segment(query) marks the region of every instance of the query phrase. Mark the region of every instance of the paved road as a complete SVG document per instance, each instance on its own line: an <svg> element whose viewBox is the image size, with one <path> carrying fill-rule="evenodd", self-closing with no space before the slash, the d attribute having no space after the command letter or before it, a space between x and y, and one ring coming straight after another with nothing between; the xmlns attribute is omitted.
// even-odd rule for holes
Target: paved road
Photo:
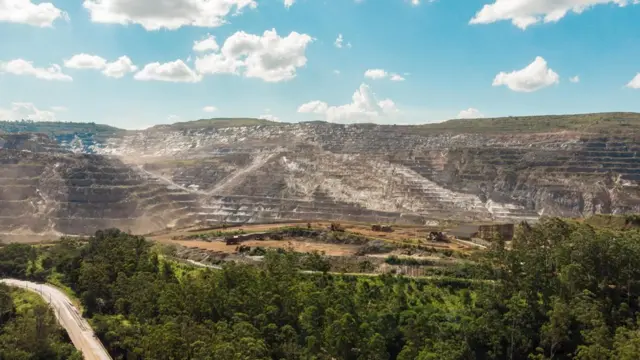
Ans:
<svg viewBox="0 0 640 360"><path fill-rule="evenodd" d="M112 359L99 340L95 335L91 327L72 304L69 298L62 292L56 288L45 284L38 284L25 281L10 279L0 279L0 282L10 286L18 287L32 291L39 294L54 310L56 317L63 328L67 331L72 342L77 349L82 352L85 360L110 360Z"/></svg>

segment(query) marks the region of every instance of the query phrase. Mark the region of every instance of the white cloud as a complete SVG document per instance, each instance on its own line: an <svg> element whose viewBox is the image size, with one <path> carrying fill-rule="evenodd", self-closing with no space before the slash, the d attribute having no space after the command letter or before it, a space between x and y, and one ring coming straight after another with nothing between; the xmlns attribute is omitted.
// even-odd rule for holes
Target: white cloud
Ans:
<svg viewBox="0 0 640 360"><path fill-rule="evenodd" d="M577 74L576 76L570 78L569 81L573 83L578 83L580 82L580 78Z"/></svg>
<svg viewBox="0 0 640 360"><path fill-rule="evenodd" d="M14 102L9 109L0 108L0 120L6 120L10 121L19 120L48 121L56 121L56 115L54 111L40 110L33 104L25 102Z"/></svg>
<svg viewBox="0 0 640 360"><path fill-rule="evenodd" d="M126 56L122 56L115 61L111 62L107 62L107 60L99 56L82 53L81 54L77 54L64 62L65 67L77 69L90 69L101 70L104 75L108 77L121 78L128 73L133 72L137 70L137 66L134 65L130 58Z"/></svg>
<svg viewBox="0 0 640 360"><path fill-rule="evenodd" d="M493 86L498 86L505 85L510 89L517 92L533 92L549 86L555 84L559 83L559 75L549 68L546 61L542 57L538 56L533 62L523 69L510 72L509 73L501 72L496 76L493 82Z"/></svg>
<svg viewBox="0 0 640 360"><path fill-rule="evenodd" d="M471 108L464 110L460 111L457 117L459 119L472 119L483 118L485 117L478 109L472 108Z"/></svg>
<svg viewBox="0 0 640 360"><path fill-rule="evenodd" d="M52 106L51 109L52 111L59 112L64 112L68 110L68 108L64 106Z"/></svg>
<svg viewBox="0 0 640 360"><path fill-rule="evenodd" d="M244 61L226 57L220 53L216 53L212 54L209 54L202 57L197 57L195 61L195 67L197 71L203 74L237 74L239 69L244 66Z"/></svg>
<svg viewBox="0 0 640 360"><path fill-rule="evenodd" d="M306 54L306 48L314 40L309 35L292 32L286 37L279 37L276 30L272 29L264 32L261 36L238 31L225 40L220 52L206 55L196 59L195 64L197 71L203 74L211 74L224 73L239 74L241 69L243 76L251 78L258 78L268 82L277 82L290 80L295 78L297 69L304 66L307 61Z"/></svg>
<svg viewBox="0 0 640 360"><path fill-rule="evenodd" d="M34 67L33 62L20 59L16 59L5 63L0 61L0 74L4 73L8 73L16 75L24 75L33 76L39 79L45 80L66 81L72 81L72 77L63 73L61 67L55 63L47 68L42 68Z"/></svg>
<svg viewBox="0 0 640 360"><path fill-rule="evenodd" d="M218 110L215 106L205 106L202 110L202 111L210 113L214 112Z"/></svg>
<svg viewBox="0 0 640 360"><path fill-rule="evenodd" d="M107 62L105 59L99 56L82 53L73 56L69 59L64 61L64 66L68 68L81 69L101 69L105 67Z"/></svg>
<svg viewBox="0 0 640 360"><path fill-rule="evenodd" d="M214 36L212 35L208 35L207 37L203 39L198 41L194 41L193 50L197 52L215 51L219 51L219 46L216 41Z"/></svg>
<svg viewBox="0 0 640 360"><path fill-rule="evenodd" d="M97 23L138 24L150 31L164 29L174 30L184 26L207 27L217 27L227 22L225 18L229 15L238 14L246 8L257 8L257 2L253 0L122 0L84 0L83 6L89 11L92 21Z"/></svg>
<svg viewBox="0 0 640 360"><path fill-rule="evenodd" d="M383 69L367 69L364 75L367 79L368 78L376 80L388 78L392 81L405 81L405 77L396 73L389 73ZM406 76L409 73L405 73Z"/></svg>
<svg viewBox="0 0 640 360"><path fill-rule="evenodd" d="M333 69L333 73L337 75L340 75L341 74L340 70L336 70L338 69L334 70Z"/></svg>
<svg viewBox="0 0 640 360"><path fill-rule="evenodd" d="M639 73L625 86L634 89L640 89L640 73Z"/></svg>
<svg viewBox="0 0 640 360"><path fill-rule="evenodd" d="M148 64L144 66L144 68L134 75L134 79L142 81L149 81L182 82L194 83L202 80L202 76L196 73L181 60L178 60L162 64L158 62Z"/></svg>
<svg viewBox="0 0 640 360"><path fill-rule="evenodd" d="M115 78L121 78L125 75L137 71L138 67L134 65L132 61L128 56L122 56L115 61L106 64L102 72L105 76Z"/></svg>
<svg viewBox="0 0 640 360"><path fill-rule="evenodd" d="M259 119L270 120L268 121L278 122L280 121L279 118L271 114L263 114L258 117Z"/></svg>
<svg viewBox="0 0 640 360"><path fill-rule="evenodd" d="M311 113L323 115L328 122L379 122L392 120L395 114L399 112L393 101L389 99L378 101L375 95L367 84L361 84L359 88L353 94L351 103L339 106L329 106L327 103L317 100L306 103L300 106L297 111L300 113Z"/></svg>
<svg viewBox="0 0 640 360"><path fill-rule="evenodd" d="M295 0L284 0L284 6L287 8L291 7L295 2Z"/></svg>
<svg viewBox="0 0 640 360"><path fill-rule="evenodd" d="M334 43L335 47L339 48L348 47L346 48L351 48L352 46L350 42L344 44L344 39L342 34L339 34Z"/></svg>
<svg viewBox="0 0 640 360"><path fill-rule="evenodd" d="M0 0L0 22L20 23L38 27L52 27L54 22L60 18L68 20L68 14L57 8L50 2L43 2L35 5L31 0Z"/></svg>
<svg viewBox="0 0 640 360"><path fill-rule="evenodd" d="M494 4L487 4L470 20L470 24L488 24L500 21L510 20L513 24L523 30L532 25L541 22L547 23L556 22L565 17L567 13L572 12L579 14L588 9L594 6L602 4L616 4L622 7L627 5L640 3L638 0L495 0Z"/></svg>
<svg viewBox="0 0 640 360"><path fill-rule="evenodd" d="M328 108L328 104L324 102L317 100L316 100L304 104L299 107L297 111L300 113L307 113L324 114L326 113Z"/></svg>
<svg viewBox="0 0 640 360"><path fill-rule="evenodd" d="M389 75L385 70L381 69L370 69L365 72L364 77L376 80L377 79L381 79L385 78Z"/></svg>

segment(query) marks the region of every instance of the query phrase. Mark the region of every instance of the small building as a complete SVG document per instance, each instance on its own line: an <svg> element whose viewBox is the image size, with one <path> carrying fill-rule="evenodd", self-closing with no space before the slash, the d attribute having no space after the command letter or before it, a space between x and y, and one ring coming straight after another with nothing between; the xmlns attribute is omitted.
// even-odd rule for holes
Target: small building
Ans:
<svg viewBox="0 0 640 360"><path fill-rule="evenodd" d="M478 225L464 224L458 226L448 232L457 239L466 240L470 240L473 238L477 237L479 229Z"/></svg>
<svg viewBox="0 0 640 360"><path fill-rule="evenodd" d="M470 240L474 238L490 241L496 236L501 236L506 241L510 241L513 239L515 228L515 224L462 224L448 232L459 239L466 240Z"/></svg>

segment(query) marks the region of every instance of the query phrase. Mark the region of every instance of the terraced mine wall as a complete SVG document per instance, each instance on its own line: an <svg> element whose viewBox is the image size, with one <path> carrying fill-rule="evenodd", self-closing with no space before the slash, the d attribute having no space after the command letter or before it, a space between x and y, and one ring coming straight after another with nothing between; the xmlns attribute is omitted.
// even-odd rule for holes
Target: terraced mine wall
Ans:
<svg viewBox="0 0 640 360"><path fill-rule="evenodd" d="M205 206L199 217L231 222L342 218L374 222L426 223L434 219L449 219L465 221L508 221L533 220L542 215L583 216L599 213L624 213L640 211L638 139L632 132L629 136L602 136L577 132L491 134L438 132L415 134L401 126L345 125L314 123L215 129L195 129L180 131L145 131L112 140L104 145L104 152L126 158L135 155L133 162L182 186L198 191Z"/></svg>
<svg viewBox="0 0 640 360"><path fill-rule="evenodd" d="M77 126L61 135L46 136L33 133L0 134L0 234L27 234L31 233L82 234L113 226L139 233L195 224L279 222L325 220L426 225L437 225L440 220L513 223L523 220L534 221L542 215L578 217L596 214L616 214L640 212L640 137L634 132L600 135L583 131L473 133L437 130L431 132L422 127L306 123L217 128L192 128L177 130L169 126L134 132L103 132L98 136L80 133Z"/></svg>
<svg viewBox="0 0 640 360"><path fill-rule="evenodd" d="M98 155L76 154L63 151L32 151L37 149L29 144L22 144L30 138L4 135L5 146L0 151L0 237L23 236L55 236L65 234L91 234L100 229L116 227L138 233L143 233L163 229L173 221L190 212L197 200L192 194L182 191L169 189L165 186L140 176L135 170L116 159L111 159ZM13 144L11 148L5 145Z"/></svg>

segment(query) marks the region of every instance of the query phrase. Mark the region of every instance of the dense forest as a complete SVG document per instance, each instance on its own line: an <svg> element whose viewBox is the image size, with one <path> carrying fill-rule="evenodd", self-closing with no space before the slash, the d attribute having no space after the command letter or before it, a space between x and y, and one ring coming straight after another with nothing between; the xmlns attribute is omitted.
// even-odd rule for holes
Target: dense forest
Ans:
<svg viewBox="0 0 640 360"><path fill-rule="evenodd" d="M82 356L71 344L64 330L59 327L53 313L50 309L38 295L22 290L10 288L0 283L0 359L5 360L63 360L68 359L81 360Z"/></svg>
<svg viewBox="0 0 640 360"><path fill-rule="evenodd" d="M300 257L288 252L267 252L263 266L228 264L221 270L190 268L173 261L167 252L142 238L114 230L100 231L86 241L63 239L54 246L36 248L23 245L10 245L0 249L0 275L53 281L79 298L99 337L116 359L342 359L365 360L388 359L462 359L535 359L630 360L639 358L638 297L640 293L640 231L634 228L595 227L583 222L546 218L537 224L519 226L514 241L508 246L498 238L473 275L476 281L413 279L390 275L375 277L301 273Z"/></svg>

